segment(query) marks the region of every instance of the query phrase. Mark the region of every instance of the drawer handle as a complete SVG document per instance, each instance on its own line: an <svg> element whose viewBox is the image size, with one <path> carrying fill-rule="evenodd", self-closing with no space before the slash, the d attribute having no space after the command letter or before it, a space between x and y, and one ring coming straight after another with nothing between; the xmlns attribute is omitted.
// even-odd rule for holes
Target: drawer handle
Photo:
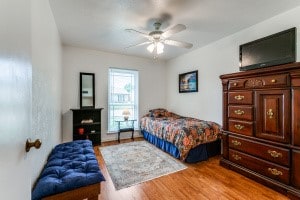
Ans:
<svg viewBox="0 0 300 200"><path fill-rule="evenodd" d="M234 97L236 100L243 100L244 98L244 96L238 95Z"/></svg>
<svg viewBox="0 0 300 200"><path fill-rule="evenodd" d="M271 81L272 83L276 83L277 82L276 79L272 79Z"/></svg>
<svg viewBox="0 0 300 200"><path fill-rule="evenodd" d="M280 176L278 175L283 175L283 173L275 168L271 169L273 168L268 168L268 172L269 170L273 175Z"/></svg>
<svg viewBox="0 0 300 200"><path fill-rule="evenodd" d="M244 111L242 110L235 110L234 113L238 115L243 115L244 113Z"/></svg>
<svg viewBox="0 0 300 200"><path fill-rule="evenodd" d="M274 150L268 150L268 152L271 156L275 158L282 157L282 153L279 153Z"/></svg>
<svg viewBox="0 0 300 200"><path fill-rule="evenodd" d="M272 109L270 109L267 111L267 115L268 115L270 119L272 119L274 114Z"/></svg>
<svg viewBox="0 0 300 200"><path fill-rule="evenodd" d="M236 160L241 160L241 157L235 154L233 154L232 157Z"/></svg>
<svg viewBox="0 0 300 200"><path fill-rule="evenodd" d="M236 140L232 140L232 144L235 146L240 146L241 144L242 143Z"/></svg>
<svg viewBox="0 0 300 200"><path fill-rule="evenodd" d="M237 83L233 83L234 86L237 86Z"/></svg>
<svg viewBox="0 0 300 200"><path fill-rule="evenodd" d="M237 124L233 126L235 127L235 128L239 130L241 130L245 127L243 125Z"/></svg>

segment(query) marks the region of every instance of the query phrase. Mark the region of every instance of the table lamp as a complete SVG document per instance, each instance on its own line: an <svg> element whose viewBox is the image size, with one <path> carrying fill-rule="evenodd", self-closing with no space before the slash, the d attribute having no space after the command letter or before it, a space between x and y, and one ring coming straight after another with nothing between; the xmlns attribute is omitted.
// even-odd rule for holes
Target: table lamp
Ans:
<svg viewBox="0 0 300 200"><path fill-rule="evenodd" d="M128 109L125 109L122 113L123 117L124 115L124 119L126 122L129 118L130 113Z"/></svg>

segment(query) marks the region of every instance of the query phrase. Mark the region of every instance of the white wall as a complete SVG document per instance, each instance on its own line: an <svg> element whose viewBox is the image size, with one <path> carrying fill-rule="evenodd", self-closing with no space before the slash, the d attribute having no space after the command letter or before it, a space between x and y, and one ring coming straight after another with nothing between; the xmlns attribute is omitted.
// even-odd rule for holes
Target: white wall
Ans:
<svg viewBox="0 0 300 200"><path fill-rule="evenodd" d="M186 116L190 116L202 119L215 121L222 124L222 93L221 82L219 78L220 74L230 73L239 71L239 45L249 42L274 33L293 27L297 27L297 38L298 36L297 53L300 49L299 41L300 31L300 6L294 9L274 17L244 30L222 39L204 47L182 56L171 60L167 62L167 108L178 113ZM198 69L199 88L199 92L195 93L178 93L178 74L190 71ZM298 61L300 56L298 52L297 59Z"/></svg>
<svg viewBox="0 0 300 200"><path fill-rule="evenodd" d="M139 70L139 116L146 114L150 108L165 107L166 105L166 88L165 84L166 72L165 63L155 60L122 55L73 47L65 46L63 48L62 60L63 70L63 79L62 83L63 87L62 101L63 123L63 141L72 141L72 115L71 108L79 108L79 73L82 72L95 73L96 108L103 107L102 116L102 141L116 140L117 136L116 134L107 134L108 114L108 71L109 67L121 68ZM122 138L129 137L129 132L128 135L123 135Z"/></svg>
<svg viewBox="0 0 300 200"><path fill-rule="evenodd" d="M54 146L62 141L61 120L61 78L62 74L61 63L61 42L48 0L32 0L31 11L31 28L32 70L32 140L38 139L42 139L42 147L38 150L34 149L30 151L31 160L32 178L32 184L34 184L43 167L48 155Z"/></svg>

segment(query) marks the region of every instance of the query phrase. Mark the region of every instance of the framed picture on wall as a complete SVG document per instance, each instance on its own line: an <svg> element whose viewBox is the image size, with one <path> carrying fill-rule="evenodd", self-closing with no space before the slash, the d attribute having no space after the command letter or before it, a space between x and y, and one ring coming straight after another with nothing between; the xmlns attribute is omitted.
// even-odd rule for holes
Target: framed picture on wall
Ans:
<svg viewBox="0 0 300 200"><path fill-rule="evenodd" d="M187 73L179 74L179 93L185 93L194 92L198 92L198 70L194 71L188 72Z"/></svg>

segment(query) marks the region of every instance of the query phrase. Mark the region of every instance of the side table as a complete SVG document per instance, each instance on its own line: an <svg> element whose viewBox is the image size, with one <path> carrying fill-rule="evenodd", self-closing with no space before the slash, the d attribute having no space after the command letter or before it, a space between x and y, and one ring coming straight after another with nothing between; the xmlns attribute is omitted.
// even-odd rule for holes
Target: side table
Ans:
<svg viewBox="0 0 300 200"><path fill-rule="evenodd" d="M134 140L134 136L133 138L134 132L134 123L136 120L134 119L132 120L116 120L116 121L118 124L118 141L120 144L120 133L123 132L130 132L130 131L132 132L132 136L131 139Z"/></svg>

